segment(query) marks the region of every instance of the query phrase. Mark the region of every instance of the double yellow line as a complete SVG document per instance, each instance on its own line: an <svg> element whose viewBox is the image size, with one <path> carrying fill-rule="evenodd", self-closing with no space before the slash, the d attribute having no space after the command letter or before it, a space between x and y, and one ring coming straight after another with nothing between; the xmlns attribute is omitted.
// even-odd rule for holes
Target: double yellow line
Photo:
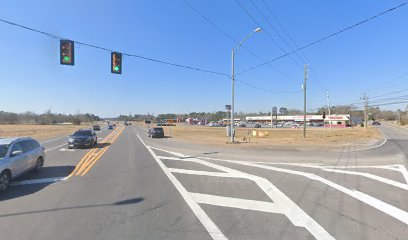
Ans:
<svg viewBox="0 0 408 240"><path fill-rule="evenodd" d="M103 144L102 148L95 148L91 150L81 159L79 163L67 178L68 178L74 175L79 176L84 176L93 166L109 148L115 141L123 131L126 128L124 127L121 128L116 130L112 132L99 143Z"/></svg>

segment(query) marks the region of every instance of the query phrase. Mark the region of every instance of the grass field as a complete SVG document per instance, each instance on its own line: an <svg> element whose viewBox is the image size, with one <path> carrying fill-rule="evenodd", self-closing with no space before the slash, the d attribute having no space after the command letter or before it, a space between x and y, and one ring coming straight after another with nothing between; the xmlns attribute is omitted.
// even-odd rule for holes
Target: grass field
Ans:
<svg viewBox="0 0 408 240"><path fill-rule="evenodd" d="M81 125L80 126L76 125L0 125L0 138L13 137L18 137L27 136L32 137L39 140L43 140L61 136L66 136L71 134L75 131L81 128L89 127L91 125Z"/></svg>
<svg viewBox="0 0 408 240"><path fill-rule="evenodd" d="M229 140L226 134L226 129L217 127L193 126L185 126L172 126L170 134L170 127L163 127L165 131L166 136L170 136L178 140L191 143L210 145L216 145L233 146L257 148L273 148L277 146L281 148L306 147L326 147L339 148L353 144L364 146L369 144L374 141L383 138L377 129L370 126L367 130L361 127L338 129L312 128L308 128L306 138L303 137L303 128L295 129L269 129L265 128L259 129L237 128L236 133L236 140L240 144L227 144ZM256 137L252 136L253 131L257 131L266 132L268 135L264 137ZM246 143L244 140L246 137Z"/></svg>

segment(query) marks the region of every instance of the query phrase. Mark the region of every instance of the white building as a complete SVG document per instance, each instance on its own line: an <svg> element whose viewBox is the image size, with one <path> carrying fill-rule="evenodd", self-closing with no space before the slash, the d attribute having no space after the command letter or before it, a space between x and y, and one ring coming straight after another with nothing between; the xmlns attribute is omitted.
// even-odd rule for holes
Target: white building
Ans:
<svg viewBox="0 0 408 240"><path fill-rule="evenodd" d="M330 126L330 124L334 127L346 127L350 122L350 115L337 115L334 114L330 115L326 115L326 117L324 120L322 115L306 115L306 121L309 122L320 123L324 123L325 126ZM295 115L293 116L274 116L273 121L284 122L303 122L304 120L304 115ZM246 117L246 121L249 122L266 123L270 123L271 121L271 116L249 116L251 117Z"/></svg>

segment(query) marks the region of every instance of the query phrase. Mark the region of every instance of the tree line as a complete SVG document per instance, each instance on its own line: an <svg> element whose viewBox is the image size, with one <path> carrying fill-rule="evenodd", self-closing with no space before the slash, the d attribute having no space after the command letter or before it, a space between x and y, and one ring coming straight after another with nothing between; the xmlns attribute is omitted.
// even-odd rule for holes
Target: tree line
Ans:
<svg viewBox="0 0 408 240"><path fill-rule="evenodd" d="M80 114L79 113L74 115L70 114L53 113L49 110L41 114L37 114L33 112L17 113L10 112L0 111L0 124L34 124L47 125L65 123L71 123L79 126L82 122L87 122L100 121L101 119L100 117L90 113Z"/></svg>

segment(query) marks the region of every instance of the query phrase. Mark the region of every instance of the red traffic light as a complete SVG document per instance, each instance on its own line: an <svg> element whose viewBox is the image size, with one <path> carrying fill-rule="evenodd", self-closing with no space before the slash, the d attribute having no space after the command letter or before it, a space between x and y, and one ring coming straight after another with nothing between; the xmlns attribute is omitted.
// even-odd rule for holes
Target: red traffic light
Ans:
<svg viewBox="0 0 408 240"><path fill-rule="evenodd" d="M69 40L60 40L60 64L65 65L74 65L74 42Z"/></svg>
<svg viewBox="0 0 408 240"><path fill-rule="evenodd" d="M120 74L122 73L122 54L117 52L112 52L111 55L111 73Z"/></svg>

